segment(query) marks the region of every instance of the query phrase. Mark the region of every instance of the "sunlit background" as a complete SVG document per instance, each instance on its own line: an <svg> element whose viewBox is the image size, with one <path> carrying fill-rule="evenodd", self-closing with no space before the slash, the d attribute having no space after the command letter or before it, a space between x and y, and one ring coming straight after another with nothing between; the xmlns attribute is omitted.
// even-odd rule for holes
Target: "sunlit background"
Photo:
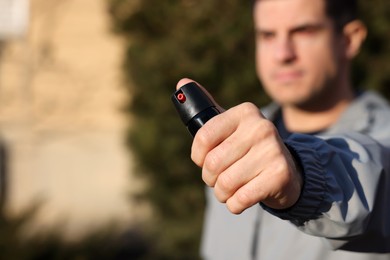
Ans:
<svg viewBox="0 0 390 260"><path fill-rule="evenodd" d="M12 256L12 240L44 233L53 232L68 241L77 241L91 233L101 229L122 232L144 218L147 211L140 205L135 205L128 197L143 185L133 177L131 154L125 143L125 133L130 120L123 114L124 107L129 98L126 94L121 69L125 42L112 32L107 2L99 0L73 0L69 1L45 0L0 0L0 137L3 154L1 162L1 194L3 222L0 231L4 245L0 245L0 259L21 259L16 249ZM31 255L22 255L27 259L36 257L47 249L31 248ZM17 230L11 231L6 228L13 225ZM13 232L14 238L8 232Z"/></svg>

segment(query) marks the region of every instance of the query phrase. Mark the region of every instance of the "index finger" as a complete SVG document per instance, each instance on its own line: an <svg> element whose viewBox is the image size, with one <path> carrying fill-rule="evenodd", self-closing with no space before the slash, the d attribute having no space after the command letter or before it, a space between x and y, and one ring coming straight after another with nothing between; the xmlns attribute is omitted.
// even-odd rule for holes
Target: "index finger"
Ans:
<svg viewBox="0 0 390 260"><path fill-rule="evenodd" d="M199 166L203 167L204 162L207 155L211 151L215 148L235 132L238 126L238 122L240 117L239 113L235 113L235 109L231 109L227 111L216 116L212 118L203 126L199 130L195 136L192 146L191 155L192 160Z"/></svg>

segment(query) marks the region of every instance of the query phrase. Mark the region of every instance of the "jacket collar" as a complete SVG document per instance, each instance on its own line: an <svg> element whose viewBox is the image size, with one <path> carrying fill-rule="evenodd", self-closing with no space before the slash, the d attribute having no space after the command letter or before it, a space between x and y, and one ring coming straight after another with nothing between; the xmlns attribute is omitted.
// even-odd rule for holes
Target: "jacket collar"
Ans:
<svg viewBox="0 0 390 260"><path fill-rule="evenodd" d="M386 100L374 92L370 91L365 91L356 98L350 105L341 115L337 122L328 129L322 133L331 134L343 132L347 130L352 130L357 131L363 133L369 132L373 122L374 118L372 111L378 107L389 106ZM271 103L271 104L260 110L264 116L270 120L274 120L278 112L281 109L279 105L275 103Z"/></svg>

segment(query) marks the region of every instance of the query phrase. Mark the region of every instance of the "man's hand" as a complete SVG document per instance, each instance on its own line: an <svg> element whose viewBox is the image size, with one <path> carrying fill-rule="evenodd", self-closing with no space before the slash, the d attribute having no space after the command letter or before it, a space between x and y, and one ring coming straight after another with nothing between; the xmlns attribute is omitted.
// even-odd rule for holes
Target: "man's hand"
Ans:
<svg viewBox="0 0 390 260"><path fill-rule="evenodd" d="M257 107L250 103L244 103L228 110L221 114L210 119L195 135L192 147L191 158L198 166L202 167L202 179L209 186L214 187L215 195L220 202L226 203L229 210L233 213L238 214L259 202L275 209L284 209L293 206L300 196L303 181L301 174L291 154L284 144L273 124L264 118ZM183 79L177 84L178 88L192 80Z"/></svg>

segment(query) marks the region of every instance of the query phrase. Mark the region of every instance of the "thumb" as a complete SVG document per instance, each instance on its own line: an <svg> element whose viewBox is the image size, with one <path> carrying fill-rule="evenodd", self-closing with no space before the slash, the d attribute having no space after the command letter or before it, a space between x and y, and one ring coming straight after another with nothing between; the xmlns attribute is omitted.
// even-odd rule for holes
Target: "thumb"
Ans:
<svg viewBox="0 0 390 260"><path fill-rule="evenodd" d="M192 80L188 78L184 78L180 80L179 81L176 86L176 90L177 90L183 86L191 82L195 82L199 87L199 84L193 80Z"/></svg>
<svg viewBox="0 0 390 260"><path fill-rule="evenodd" d="M226 109L224 109L220 106L218 104L214 99L212 95L201 85L197 82L191 79L187 78L181 78L183 79L179 80L176 86L176 90L180 89L183 86L189 83L193 82L201 88L206 95L216 104L219 111L223 112Z"/></svg>

